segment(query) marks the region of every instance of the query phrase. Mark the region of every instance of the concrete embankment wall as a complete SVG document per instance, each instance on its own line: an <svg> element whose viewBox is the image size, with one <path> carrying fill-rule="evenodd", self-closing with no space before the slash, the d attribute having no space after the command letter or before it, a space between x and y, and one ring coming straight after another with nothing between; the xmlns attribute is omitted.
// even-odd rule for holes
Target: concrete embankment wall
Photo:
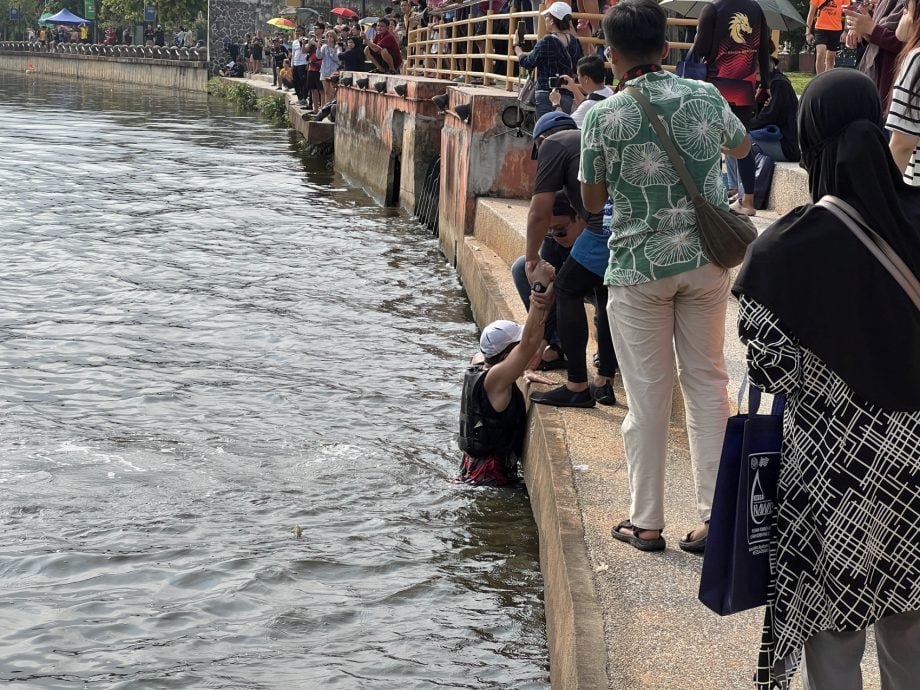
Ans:
<svg viewBox="0 0 920 690"><path fill-rule="evenodd" d="M476 199L480 197L519 199L529 198L536 169L535 162L531 160L532 140L519 130L511 130L502 123L502 111L517 104L516 95L495 89L458 87L449 89L449 104L444 116L444 127L442 131L442 167L440 197L440 242L442 250L449 260L455 263L464 236L473 234L476 218ZM454 110L461 106L470 108L469 122L461 119Z"/></svg>
<svg viewBox="0 0 920 690"><path fill-rule="evenodd" d="M89 80L112 83L121 83L149 87L164 87L173 89L206 92L208 79L207 64L202 62L143 58L118 58L87 55L26 52L19 53L0 53L0 71L41 74L71 79L76 81Z"/></svg>
<svg viewBox="0 0 920 690"><path fill-rule="evenodd" d="M336 168L363 185L388 206L402 206L412 211L422 190L429 164L441 153L441 134L443 120L431 98L445 91L452 82L395 75L391 76L362 73L342 73L353 82L350 86L338 86L336 97L337 105L335 135ZM357 82L367 79L367 86L363 89Z"/></svg>

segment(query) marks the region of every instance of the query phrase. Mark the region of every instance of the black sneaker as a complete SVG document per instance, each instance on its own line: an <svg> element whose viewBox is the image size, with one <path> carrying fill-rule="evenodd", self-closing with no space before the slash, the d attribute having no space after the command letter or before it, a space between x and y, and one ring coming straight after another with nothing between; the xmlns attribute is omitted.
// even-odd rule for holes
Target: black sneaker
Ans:
<svg viewBox="0 0 920 690"><path fill-rule="evenodd" d="M596 386L592 384L589 384L589 390L591 393L593 399L599 404L607 406L612 406L616 404L615 394L611 383L609 382L601 386Z"/></svg>
<svg viewBox="0 0 920 690"><path fill-rule="evenodd" d="M562 386L545 392L535 392L530 394L530 400L536 403L564 407L590 408L595 406L595 401L589 389L579 392L570 391L564 384Z"/></svg>

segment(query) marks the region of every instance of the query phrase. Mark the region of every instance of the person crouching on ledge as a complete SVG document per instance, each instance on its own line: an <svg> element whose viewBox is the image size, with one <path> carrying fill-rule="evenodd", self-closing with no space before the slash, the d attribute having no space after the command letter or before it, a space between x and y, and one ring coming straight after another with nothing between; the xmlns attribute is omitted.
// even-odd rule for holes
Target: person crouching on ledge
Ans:
<svg viewBox="0 0 920 690"><path fill-rule="evenodd" d="M474 356L465 374L462 392L458 444L463 454L460 474L455 481L482 486L504 486L516 482L518 460L521 456L526 428L526 406L524 397L516 382L541 347L546 310L552 303L554 270L547 262L541 262L532 274L534 280L531 306L524 327L514 322L502 320L491 323L483 330L480 340L480 352Z"/></svg>
<svg viewBox="0 0 920 690"><path fill-rule="evenodd" d="M376 32L371 42L365 46L365 58L372 63L378 72L385 74L398 74L402 62L402 58L398 41L390 26L389 20L381 17L376 26Z"/></svg>

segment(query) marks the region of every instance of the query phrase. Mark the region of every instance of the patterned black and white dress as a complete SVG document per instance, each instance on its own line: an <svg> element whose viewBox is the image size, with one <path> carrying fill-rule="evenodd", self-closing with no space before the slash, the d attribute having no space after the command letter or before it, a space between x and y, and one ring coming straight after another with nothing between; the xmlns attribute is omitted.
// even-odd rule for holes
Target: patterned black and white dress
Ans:
<svg viewBox="0 0 920 690"><path fill-rule="evenodd" d="M758 688L786 687L800 661L803 645L811 636L823 630L852 631L866 629L882 617L920 610L920 412L891 412L859 400L850 388L812 352L800 345L769 310L743 294L740 298L739 333L748 346L748 367L751 380L766 392L787 394L777 516L771 543L771 587L757 676Z"/></svg>

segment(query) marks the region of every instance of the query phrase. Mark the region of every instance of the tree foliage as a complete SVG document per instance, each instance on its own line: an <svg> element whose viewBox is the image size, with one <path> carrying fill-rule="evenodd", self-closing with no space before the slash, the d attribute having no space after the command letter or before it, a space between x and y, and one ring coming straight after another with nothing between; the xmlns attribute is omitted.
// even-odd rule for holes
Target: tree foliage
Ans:
<svg viewBox="0 0 920 690"><path fill-rule="evenodd" d="M106 21L112 21L118 23L142 23L145 3L155 5L157 12L157 23L170 27L191 24L202 14L206 15L208 5L207 0L152 0L148 3L143 0L99 0L101 7L100 16Z"/></svg>

